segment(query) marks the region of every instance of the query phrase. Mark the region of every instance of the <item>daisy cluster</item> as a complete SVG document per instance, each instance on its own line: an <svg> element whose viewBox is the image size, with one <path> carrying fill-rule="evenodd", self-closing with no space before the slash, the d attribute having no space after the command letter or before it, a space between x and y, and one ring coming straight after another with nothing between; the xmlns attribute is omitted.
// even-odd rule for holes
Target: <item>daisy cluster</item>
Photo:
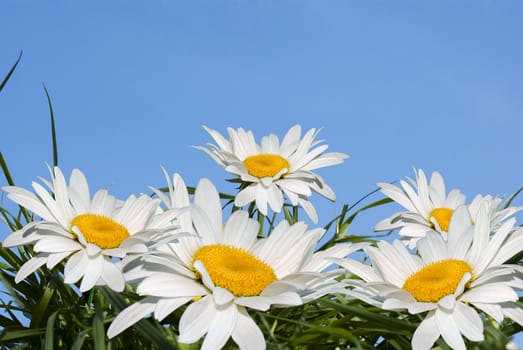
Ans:
<svg viewBox="0 0 523 350"><path fill-rule="evenodd" d="M378 223L374 230L399 230L400 238L391 242L381 241L374 245L363 248L371 263L365 264L349 259L336 259L338 263L360 279L346 279L350 295L387 310L406 311L411 314L424 315L412 338L412 349L430 349L440 336L453 349L467 349L463 337L475 342L484 341L484 319L490 319L500 324L506 317L523 326L523 311L518 302L518 292L523 291L522 266L519 257L523 249L523 228L516 225L514 214L523 208L511 206L500 198L478 195L467 205L465 195L455 188L447 193L443 177L435 171L428 182L425 173L418 168L415 180L401 181L399 187L386 183L378 183L381 192L405 209Z"/></svg>
<svg viewBox="0 0 523 350"><path fill-rule="evenodd" d="M453 349L466 349L465 338L473 342L484 341L484 320L489 319L499 323L508 318L523 326L523 312L518 303L518 292L523 289L523 268L517 258L523 248L523 230L516 225L515 213L522 209L498 197L476 196L470 204L459 190L446 191L442 176L435 171L428 183L423 170L417 170L415 180L401 181L401 187L386 183L378 183L382 193L406 209L376 224L375 231L397 231L400 238L393 241L350 243L340 241L321 249L319 243L326 233L326 228L312 227L289 214L288 207L302 208L312 223L318 224L318 215L310 200L314 192L334 202L335 193L314 170L342 163L349 155L326 151L328 146L317 140L318 131L312 128L302 136L301 127L296 124L281 139L273 134L263 137L258 145L252 131L228 128L228 139L215 130L204 127L215 143L197 147L233 176L238 186L231 213L225 217L220 193L210 179L202 178L195 188L188 188L179 173L170 174L164 169L166 188L151 187L152 195L132 195L122 201L102 189L91 194L86 178L80 170L74 168L68 182L59 167L49 168L51 179L33 183L33 192L13 185L2 187L8 198L33 214L34 220L9 235L2 243L3 247L30 246L35 254L17 272L15 282L20 282L42 267L61 269L64 283L72 285L82 293L103 286L117 292L134 290L141 298L120 311L105 333L110 340L150 316L160 322L181 309L177 342L189 344L201 342L201 349L220 349L232 340L240 349L266 349L266 339L252 313L299 306L335 294L350 300L359 300L381 309L421 315L422 319L412 336L411 343L414 350L430 349L440 337ZM285 211L285 220L271 221L268 231L264 232L262 224L270 213L277 214ZM354 252L364 253L364 260L349 258Z"/></svg>

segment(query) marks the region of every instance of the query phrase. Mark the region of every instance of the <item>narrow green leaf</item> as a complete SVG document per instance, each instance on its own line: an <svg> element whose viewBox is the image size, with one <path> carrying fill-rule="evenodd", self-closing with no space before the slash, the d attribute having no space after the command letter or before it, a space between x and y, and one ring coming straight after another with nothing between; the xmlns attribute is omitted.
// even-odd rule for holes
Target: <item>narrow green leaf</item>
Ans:
<svg viewBox="0 0 523 350"><path fill-rule="evenodd" d="M1 167L7 182L10 186L14 186L15 185L8 168L4 158L1 152L0 153L0 165ZM30 221L30 217L27 212L25 208L21 206L19 206L19 207L25 218L28 223Z"/></svg>
<svg viewBox="0 0 523 350"><path fill-rule="evenodd" d="M513 193L510 197L505 200L503 204L503 208L508 208L513 200L517 197L516 196L520 194L523 190L523 186L521 187Z"/></svg>
<svg viewBox="0 0 523 350"><path fill-rule="evenodd" d="M2 91L2 90L16 68L22 57L23 51L21 51L15 63L10 70L0 85L0 91Z"/></svg>
<svg viewBox="0 0 523 350"><path fill-rule="evenodd" d="M368 311L361 307L353 306L336 301L324 299L321 299L317 302L322 306L333 308L341 312L361 317L378 325L396 329L399 334L399 331L403 331L409 333L413 332L417 327L416 325L405 321L398 320L398 319Z"/></svg>
<svg viewBox="0 0 523 350"><path fill-rule="evenodd" d="M83 349L83 345L88 334L91 330L92 329L88 328L79 333L76 338L71 348L71 350L79 350Z"/></svg>
<svg viewBox="0 0 523 350"><path fill-rule="evenodd" d="M31 322L30 323L30 328L34 328L39 326L41 321L46 313L48 305L55 291L55 286L52 279L51 283L44 288L44 292L40 301L33 309Z"/></svg>
<svg viewBox="0 0 523 350"><path fill-rule="evenodd" d="M325 333L337 337L341 338L346 339L356 345L350 348L357 349L363 349L360 342L356 336L351 332L345 329L341 328L325 326L317 327L308 329L305 333ZM299 344L299 337L296 343Z"/></svg>
<svg viewBox="0 0 523 350"><path fill-rule="evenodd" d="M17 340L21 340L25 338L37 337L45 334L45 328L39 328L37 329L20 329L16 330L10 329L4 329L0 337L0 344L9 341Z"/></svg>
<svg viewBox="0 0 523 350"><path fill-rule="evenodd" d="M47 350L51 350L55 349L54 342L54 334L55 322L60 310L58 310L53 313L50 316L47 321L45 336L45 345L44 349Z"/></svg>
<svg viewBox="0 0 523 350"><path fill-rule="evenodd" d="M14 186L14 182L12 178L6 163L4 158L1 152L0 153L0 166L1 166L5 177L7 182L10 186Z"/></svg>
<svg viewBox="0 0 523 350"><path fill-rule="evenodd" d="M53 164L54 166L58 166L58 154L57 141L55 124L54 113L49 93L44 83L42 83L47 99L50 113L51 127L52 138L53 154Z"/></svg>

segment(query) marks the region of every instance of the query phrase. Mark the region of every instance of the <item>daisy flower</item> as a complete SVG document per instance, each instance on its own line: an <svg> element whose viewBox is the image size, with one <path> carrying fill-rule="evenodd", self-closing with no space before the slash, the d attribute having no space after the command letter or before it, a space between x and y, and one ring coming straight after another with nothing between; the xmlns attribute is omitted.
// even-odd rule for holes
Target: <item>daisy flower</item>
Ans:
<svg viewBox="0 0 523 350"><path fill-rule="evenodd" d="M318 253L312 252L324 232L322 228L308 230L304 221L293 224L283 221L275 227L268 237L258 239L259 223L248 216L247 211L237 210L223 224L222 211L218 191L208 179L201 179L196 188L189 223L197 236L183 236L175 243L168 243L151 250L141 259L146 272L137 286L137 293L145 298L131 305L119 313L107 331L108 338L112 338L151 313L159 322L184 304L188 304L179 322L179 343L193 343L204 338L201 349L221 349L231 337L240 349L265 349L265 340L262 332L249 314L248 309L265 311L272 307L287 307L300 305L327 293L330 285L339 283L333 279L341 273L341 269L322 272L332 265L327 256L342 258L363 245L340 245ZM178 176L176 183L181 189L174 195L171 187L171 196L164 197L170 204L185 203L188 197L182 181Z"/></svg>
<svg viewBox="0 0 523 350"><path fill-rule="evenodd" d="M263 215L267 215L269 206L274 212L280 213L284 202L283 193L293 206L301 206L314 223L318 222L317 212L308 199L315 192L330 200L334 201L336 197L333 191L318 174L312 170L341 163L350 156L342 153L323 153L328 149L328 145L319 145L322 141L316 139L319 132L312 128L301 138L301 125L296 125L289 129L281 142L277 136L273 134L261 138L261 145L257 145L252 131L246 131L242 128L236 129L228 128L229 140L225 139L220 133L204 126L205 130L211 135L217 145L208 143L209 149L201 146L195 148L202 150L212 158L227 171L238 177L242 184L239 192L235 199L235 205L240 208L254 201L258 209Z"/></svg>
<svg viewBox="0 0 523 350"><path fill-rule="evenodd" d="M145 195L137 197L132 195L125 201L118 200L105 190L98 190L91 199L88 183L83 173L77 169L72 170L68 185L61 170L56 166L51 172L51 181L41 179L45 186L35 182L32 185L34 192L15 186L7 186L2 188L7 194L8 198L28 210L42 220L33 221L8 236L3 242L4 248L23 245L34 245L33 250L37 253L21 267L14 279L17 283L44 265L51 269L67 258L64 268L64 283L73 284L81 280L79 288L82 292L89 290L96 285L106 285L116 291L123 291L125 284L124 276L118 265L118 260L130 254L144 253L147 249L144 242L150 235L160 233L172 228L173 212L157 212L160 201Z"/></svg>
<svg viewBox="0 0 523 350"><path fill-rule="evenodd" d="M418 241L418 255L411 254L398 239L391 244L383 240L375 247L367 247L365 250L371 260L371 266L347 259L336 262L363 280L347 280L348 285L354 287L353 292L347 289L347 294L388 310L408 310L409 314L427 313L412 337L412 346L414 350L430 349L440 336L453 349L466 350L463 337L476 342L484 341L482 315L487 315L501 324L505 316L523 325L523 313L515 303L518 299L517 290L522 284L520 267L504 263L521 252L523 245L523 229L514 230L515 219L512 218L501 224L496 231L492 232L487 205L483 205L478 212L476 223L472 224L470 215L466 206L461 206L456 209L450 222L448 240L444 240L442 236L434 232L428 232L426 236Z"/></svg>
<svg viewBox="0 0 523 350"><path fill-rule="evenodd" d="M471 203L467 205L472 221L475 222L481 207L485 206L488 213L489 220L491 224L491 230L496 230L500 226L502 222L513 216L519 211L523 210L523 206L509 206L506 201L499 197L494 197L491 195L487 195L483 196L478 194L474 198Z"/></svg>
<svg viewBox="0 0 523 350"><path fill-rule="evenodd" d="M439 172L433 172L429 183L423 170L419 169L416 173L416 180L407 177L408 182L403 180L400 181L401 188L388 183L381 182L377 184L380 188L381 192L394 201L406 209L406 211L399 212L386 219L379 222L375 227L375 231L381 231L399 229L398 233L406 244L411 248L415 247L417 241L430 231L440 233L446 238L450 220L455 209L459 206L464 204L466 199L465 195L459 189L453 189L447 195L445 183Z"/></svg>

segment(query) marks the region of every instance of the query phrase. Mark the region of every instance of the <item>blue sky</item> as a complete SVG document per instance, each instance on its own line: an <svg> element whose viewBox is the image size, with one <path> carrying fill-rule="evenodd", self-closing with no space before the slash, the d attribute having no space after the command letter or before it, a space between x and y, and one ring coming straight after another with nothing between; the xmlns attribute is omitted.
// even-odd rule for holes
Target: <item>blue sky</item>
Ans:
<svg viewBox="0 0 523 350"><path fill-rule="evenodd" d="M523 185L523 137L523 47L521 43L523 2L516 0L492 1L435 1L247 0L141 1L3 0L0 4L0 77L5 75L23 49L22 61L0 96L1 149L17 185L27 187L39 176L48 177L45 162L52 162L49 114L42 82L50 93L57 123L59 163L66 173L77 166L86 174L93 190L103 187L120 197L165 185L160 166L181 174L189 185L195 185L200 177L208 177L224 192L233 188L223 181L229 176L202 152L191 147L212 141L201 126L206 125L225 134L227 127L251 129L258 138L271 132L282 136L293 124L301 124L304 129L321 128L320 136L329 146L329 150L352 155L344 164L318 171L339 197L334 204L320 197L312 197L323 225L331 219L345 203L351 204L374 189L376 182L397 180L413 175L413 167L442 173L449 188L460 188L471 200L477 193L508 196ZM364 213L349 230L355 234L370 234L375 223L399 209L389 206ZM523 199L519 196L514 204L523 205Z"/></svg>

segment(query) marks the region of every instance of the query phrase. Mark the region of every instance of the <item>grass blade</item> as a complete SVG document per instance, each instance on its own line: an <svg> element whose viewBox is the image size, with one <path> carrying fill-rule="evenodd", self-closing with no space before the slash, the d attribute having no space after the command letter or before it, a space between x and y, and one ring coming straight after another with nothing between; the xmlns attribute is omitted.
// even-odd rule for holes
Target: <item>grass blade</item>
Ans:
<svg viewBox="0 0 523 350"><path fill-rule="evenodd" d="M58 154L57 141L55 123L54 117L54 113L49 93L44 83L42 83L47 99L50 113L51 127L52 138L53 152L53 166L57 167L58 163Z"/></svg>
<svg viewBox="0 0 523 350"><path fill-rule="evenodd" d="M0 85L0 91L2 91L2 90L16 68L22 57L23 51L21 51L15 63L10 70Z"/></svg>

